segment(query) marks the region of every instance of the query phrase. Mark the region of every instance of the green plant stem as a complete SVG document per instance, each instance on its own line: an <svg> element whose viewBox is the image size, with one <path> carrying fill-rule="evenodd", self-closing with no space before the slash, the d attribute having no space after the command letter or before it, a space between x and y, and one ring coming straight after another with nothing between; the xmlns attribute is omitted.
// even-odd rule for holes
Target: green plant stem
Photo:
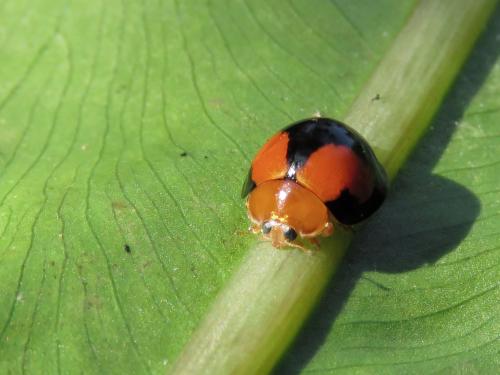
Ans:
<svg viewBox="0 0 500 375"><path fill-rule="evenodd" d="M339 229L332 237L322 242L322 250L311 255L295 250L278 251L268 243L255 243L232 279L218 297L172 369L173 374L263 374L269 372L293 338L316 302L321 292L340 262L351 240L352 234ZM492 0L427 0L420 3L369 81L353 104L344 121L362 133L373 147L392 179L424 131L494 8L496 2Z"/></svg>

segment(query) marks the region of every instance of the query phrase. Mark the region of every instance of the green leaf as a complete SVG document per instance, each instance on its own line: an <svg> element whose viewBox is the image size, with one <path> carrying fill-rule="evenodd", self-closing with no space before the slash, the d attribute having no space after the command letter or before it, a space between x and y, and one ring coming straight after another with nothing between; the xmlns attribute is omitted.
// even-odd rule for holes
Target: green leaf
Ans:
<svg viewBox="0 0 500 375"><path fill-rule="evenodd" d="M251 157L266 137L292 120L310 116L315 110L341 119L410 15L415 2L240 1L79 2L6 0L0 6L0 285L0 373L162 373L177 357L221 288L226 284L247 250L251 239L238 234L247 224L239 192ZM480 68L466 70L439 122L402 174L386 207L357 241L350 266L346 265L326 298L326 318L320 311L319 328L309 328L291 353L300 353L282 365L291 371L314 370L379 362L355 371L398 371L395 362L416 362L401 365L402 370L493 369L495 343L488 344L499 327L494 311L495 258L498 199L495 165L499 140L495 128L499 69L486 77L496 58L498 28L491 27L477 59ZM379 244L380 253L392 257L378 268L377 256L356 257L367 242ZM410 260L397 258L402 241L417 255ZM450 127L437 127L457 120L460 125L450 141ZM374 324L364 324L367 314Z"/></svg>

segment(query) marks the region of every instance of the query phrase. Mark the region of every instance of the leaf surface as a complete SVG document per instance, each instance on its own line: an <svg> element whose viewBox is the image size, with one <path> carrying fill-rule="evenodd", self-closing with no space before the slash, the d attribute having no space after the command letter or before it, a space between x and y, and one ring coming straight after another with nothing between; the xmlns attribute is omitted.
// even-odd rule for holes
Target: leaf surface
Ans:
<svg viewBox="0 0 500 375"><path fill-rule="evenodd" d="M244 254L249 238L237 234L248 225L239 192L251 157L266 138L282 126L318 111L333 117L341 118L412 11L413 1L347 2L305 1L209 1L107 2L6 1L0 4L0 281L0 373L139 373L162 373L173 361ZM498 345L491 341L498 327L494 308L497 252L498 168L497 94L499 82L495 51L498 28L490 28L474 67L467 69L433 130L396 183L386 208L365 230L341 276L340 285L326 296L328 316L304 334L321 338L291 350L301 352L284 369L328 372L330 368L356 366L355 371L397 371L401 362L409 370L428 369L426 360L437 356L438 370L452 366L491 368ZM364 241L378 241L384 260L373 254L360 258ZM409 248L414 256L401 258L398 244Z"/></svg>

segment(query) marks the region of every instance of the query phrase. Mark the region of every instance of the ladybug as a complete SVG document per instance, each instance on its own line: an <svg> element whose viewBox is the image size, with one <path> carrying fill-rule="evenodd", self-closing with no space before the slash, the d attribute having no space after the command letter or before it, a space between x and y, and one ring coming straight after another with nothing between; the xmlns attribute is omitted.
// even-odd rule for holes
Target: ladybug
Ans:
<svg viewBox="0 0 500 375"><path fill-rule="evenodd" d="M361 135L339 121L323 117L316 117L297 122L283 129L268 140L254 158L242 191L242 198L247 197L246 204L248 211L248 216L252 223L250 230L256 233L260 232L278 248L289 246L305 249L295 241L298 237L308 239L318 245L317 236L329 236L333 231L335 222L347 226L351 226L364 220L376 211L384 201L388 186L386 173L368 144Z"/></svg>

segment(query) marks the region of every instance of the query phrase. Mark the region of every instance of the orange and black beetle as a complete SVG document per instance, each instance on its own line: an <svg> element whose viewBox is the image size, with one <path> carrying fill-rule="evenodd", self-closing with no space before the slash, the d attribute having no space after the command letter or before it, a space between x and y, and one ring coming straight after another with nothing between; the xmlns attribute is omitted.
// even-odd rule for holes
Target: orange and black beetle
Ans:
<svg viewBox="0 0 500 375"><path fill-rule="evenodd" d="M385 199L387 188L387 178L384 170L366 141L356 132L340 122L329 118L318 117L300 121L285 128L266 142L254 159L242 191L242 197L248 196L247 201L248 215L252 223L251 231L262 232L266 238L271 239L275 247L291 246L303 248L293 242L297 236L312 239L320 235L327 236L332 233L335 220L344 225L352 225L360 222L368 217L378 209Z"/></svg>

